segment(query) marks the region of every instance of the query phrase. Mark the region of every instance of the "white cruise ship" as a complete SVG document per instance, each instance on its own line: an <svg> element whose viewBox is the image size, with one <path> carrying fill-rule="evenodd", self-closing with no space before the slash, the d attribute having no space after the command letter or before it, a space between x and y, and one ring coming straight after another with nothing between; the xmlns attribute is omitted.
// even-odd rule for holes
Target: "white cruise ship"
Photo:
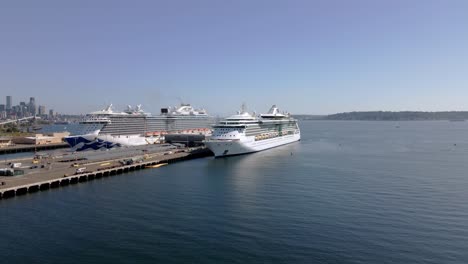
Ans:
<svg viewBox="0 0 468 264"><path fill-rule="evenodd" d="M78 151L89 149L112 148L118 146L134 146L158 143L164 139L164 135L170 133L189 133L206 134L211 132L210 125L214 120L209 116L204 109L194 109L190 104L182 104L178 107L168 108L162 108L160 115L154 116L143 111L139 105L135 108L128 106L127 110L122 112L115 112L110 105L105 109L88 114L84 120L79 123L79 130L71 136L65 138L66 142L74 149Z"/></svg>
<svg viewBox="0 0 468 264"><path fill-rule="evenodd" d="M288 114L282 114L274 104L267 114L262 114L258 117L247 112L243 104L242 110L236 114L227 118L213 126L213 133L209 140L205 140L205 145L214 153L215 157L219 157L243 154L255 152L298 141L300 140L300 130L296 119L294 119Z"/></svg>

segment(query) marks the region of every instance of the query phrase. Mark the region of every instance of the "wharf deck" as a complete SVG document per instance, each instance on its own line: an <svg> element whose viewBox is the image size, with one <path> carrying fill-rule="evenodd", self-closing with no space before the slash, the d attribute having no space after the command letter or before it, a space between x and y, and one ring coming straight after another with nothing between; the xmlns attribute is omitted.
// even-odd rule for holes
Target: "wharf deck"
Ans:
<svg viewBox="0 0 468 264"><path fill-rule="evenodd" d="M38 151L56 149L69 147L70 146L66 143L58 143L54 144L34 145L19 145L4 147L0 148L0 155L3 154L8 154L24 152Z"/></svg>
<svg viewBox="0 0 468 264"><path fill-rule="evenodd" d="M55 162L50 166L31 173L20 176L15 176L9 177L1 176L0 179L2 185L0 185L0 199L7 198L34 192L46 190L83 182L104 177L112 176L132 171L144 169L158 164L166 163L170 164L175 162L203 157L213 155L210 151L204 147L181 150L177 153L155 153L147 156L147 159L128 165L121 165L119 161L123 159L130 159L133 157L121 157L110 160L95 161L85 164L80 164L80 166L86 166L86 172L77 174L75 172L77 167L72 166L72 162L61 163Z"/></svg>

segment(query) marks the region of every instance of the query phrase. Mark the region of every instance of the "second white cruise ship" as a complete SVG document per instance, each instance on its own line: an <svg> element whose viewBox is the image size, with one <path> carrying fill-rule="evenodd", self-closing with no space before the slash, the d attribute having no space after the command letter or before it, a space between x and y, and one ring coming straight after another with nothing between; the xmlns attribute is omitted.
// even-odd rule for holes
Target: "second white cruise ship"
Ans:
<svg viewBox="0 0 468 264"><path fill-rule="evenodd" d="M182 104L178 107L170 108L161 108L161 115L155 116L143 111L139 104L135 109L128 105L128 109L122 112L114 112L111 105L100 111L93 112L87 115L79 124L78 130L71 136L65 138L65 141L74 149L78 151L90 149L112 148L122 146L134 146L158 143L162 141L167 133L182 133L208 134L212 131L208 128L212 122L212 118L207 113L204 109L194 109L190 104Z"/></svg>
<svg viewBox="0 0 468 264"><path fill-rule="evenodd" d="M243 104L241 111L234 115L227 118L213 126L213 132L211 138L205 141L205 145L214 153L215 157L219 157L243 154L260 151L286 144L299 141L301 137L297 120L293 118L288 114L281 113L274 104L267 114L262 114L258 117L247 112Z"/></svg>

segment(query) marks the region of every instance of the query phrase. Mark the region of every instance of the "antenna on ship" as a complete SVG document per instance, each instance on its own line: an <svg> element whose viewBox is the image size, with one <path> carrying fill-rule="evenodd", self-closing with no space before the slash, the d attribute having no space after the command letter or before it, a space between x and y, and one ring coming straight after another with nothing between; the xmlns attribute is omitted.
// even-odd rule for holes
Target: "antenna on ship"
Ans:
<svg viewBox="0 0 468 264"><path fill-rule="evenodd" d="M180 105L183 105L184 103L181 97L177 97L178 102L179 100Z"/></svg>
<svg viewBox="0 0 468 264"><path fill-rule="evenodd" d="M246 105L245 101L244 103L243 101L241 108L241 114L246 112L246 107L247 109Z"/></svg>

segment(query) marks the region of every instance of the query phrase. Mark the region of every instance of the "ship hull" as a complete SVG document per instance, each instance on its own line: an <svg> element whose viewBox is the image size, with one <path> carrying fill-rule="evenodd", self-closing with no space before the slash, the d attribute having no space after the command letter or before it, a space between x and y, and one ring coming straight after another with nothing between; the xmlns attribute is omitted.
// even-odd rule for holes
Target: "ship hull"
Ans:
<svg viewBox="0 0 468 264"><path fill-rule="evenodd" d="M254 139L236 140L211 140L205 141L205 145L214 153L215 157L222 157L245 154L261 151L291 143L296 142L300 140L300 133L296 133L296 134L281 136L273 138L255 141Z"/></svg>
<svg viewBox="0 0 468 264"><path fill-rule="evenodd" d="M151 144L159 143L159 138L157 137L146 137L142 135L114 135L100 134L97 138L105 142L112 142L113 144L117 144L123 146L137 146Z"/></svg>
<svg viewBox="0 0 468 264"><path fill-rule="evenodd" d="M66 137L64 138L65 142L69 144L72 148L76 146L81 143L88 143L95 140L97 136L93 135L80 135L78 136L72 136Z"/></svg>
<svg viewBox="0 0 468 264"><path fill-rule="evenodd" d="M96 150L101 149L110 149L115 147L119 147L122 145L121 144L114 142L107 141L99 138L96 134L97 133L93 133L91 134L81 135L65 137L64 139L70 146L74 151Z"/></svg>

